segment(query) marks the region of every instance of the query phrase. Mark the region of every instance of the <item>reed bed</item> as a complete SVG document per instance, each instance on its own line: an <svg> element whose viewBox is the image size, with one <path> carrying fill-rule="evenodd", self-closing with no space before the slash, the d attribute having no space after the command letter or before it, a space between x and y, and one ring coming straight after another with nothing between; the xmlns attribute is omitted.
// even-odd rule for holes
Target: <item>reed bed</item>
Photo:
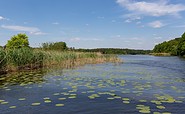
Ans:
<svg viewBox="0 0 185 114"><path fill-rule="evenodd" d="M59 66L63 68L70 68L83 65L86 64L95 64L99 63L112 62L117 63L122 61L116 57L118 56L114 55L104 55L100 53L96 53L86 52L87 53L81 52L76 52L68 51L64 52L52 51L44 51L45 57L44 66L49 67L54 65L55 66Z"/></svg>
<svg viewBox="0 0 185 114"><path fill-rule="evenodd" d="M12 71L26 70L42 68L44 67L46 68L54 66L58 66L64 68L70 68L86 64L92 64L108 62L120 62L120 59L117 58L116 55L104 55L100 53L95 53L85 52L87 53L82 52L62 51L52 51L36 50L29 48L22 48L18 49L6 50L0 49L0 73L2 73Z"/></svg>
<svg viewBox="0 0 185 114"><path fill-rule="evenodd" d="M173 56L169 53L150 53L150 55L157 56Z"/></svg>

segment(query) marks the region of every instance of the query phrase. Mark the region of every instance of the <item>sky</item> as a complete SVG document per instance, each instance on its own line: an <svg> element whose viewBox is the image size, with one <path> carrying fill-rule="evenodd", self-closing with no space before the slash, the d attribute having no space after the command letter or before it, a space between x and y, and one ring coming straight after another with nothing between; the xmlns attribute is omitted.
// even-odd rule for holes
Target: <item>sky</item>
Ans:
<svg viewBox="0 0 185 114"><path fill-rule="evenodd" d="M143 49L152 49L157 44L175 38L180 37L185 31L185 0L0 0L0 45L5 45L10 38L14 35L21 33L26 33L29 38L30 46L35 47L39 47L42 43L47 42L57 42L62 41L67 43L68 47L83 48L120 48Z"/></svg>

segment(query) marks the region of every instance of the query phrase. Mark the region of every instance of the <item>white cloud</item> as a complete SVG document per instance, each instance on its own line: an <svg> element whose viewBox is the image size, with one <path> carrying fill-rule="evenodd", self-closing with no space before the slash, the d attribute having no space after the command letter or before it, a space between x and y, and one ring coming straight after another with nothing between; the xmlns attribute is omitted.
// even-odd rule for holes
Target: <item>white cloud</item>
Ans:
<svg viewBox="0 0 185 114"><path fill-rule="evenodd" d="M49 33L46 33L39 31L37 32L30 32L30 34L37 35L45 35Z"/></svg>
<svg viewBox="0 0 185 114"><path fill-rule="evenodd" d="M127 23L129 23L133 21L140 20L141 20L141 17L139 16L134 16L126 15L122 17L127 17L128 19L124 21Z"/></svg>
<svg viewBox="0 0 185 114"><path fill-rule="evenodd" d="M172 15L176 15L177 17L181 11L185 11L185 5L181 4L171 4L170 5L169 0L157 0L154 2L143 1L143 0L142 1L128 0L117 0L117 3L124 8L126 8L129 12L130 10L130 14L125 15L128 17L130 17L138 15L154 16L158 17L159 16Z"/></svg>
<svg viewBox="0 0 185 114"><path fill-rule="evenodd" d="M0 21L3 20L8 20L8 19L2 16L0 16Z"/></svg>
<svg viewBox="0 0 185 114"><path fill-rule="evenodd" d="M2 25L1 27L5 29L7 29L15 31L25 32L29 32L30 34L37 35L42 35L47 34L42 32L41 32L39 28L33 27L19 26L10 26Z"/></svg>
<svg viewBox="0 0 185 114"><path fill-rule="evenodd" d="M69 39L69 40L73 42L86 41L102 41L102 39L92 38L83 38L76 37Z"/></svg>
<svg viewBox="0 0 185 114"><path fill-rule="evenodd" d="M160 28L166 25L164 24L160 21L154 21L148 24L148 25L153 28Z"/></svg>
<svg viewBox="0 0 185 114"><path fill-rule="evenodd" d="M70 41L75 42L77 42L81 40L80 38L76 37L75 38L71 38Z"/></svg>

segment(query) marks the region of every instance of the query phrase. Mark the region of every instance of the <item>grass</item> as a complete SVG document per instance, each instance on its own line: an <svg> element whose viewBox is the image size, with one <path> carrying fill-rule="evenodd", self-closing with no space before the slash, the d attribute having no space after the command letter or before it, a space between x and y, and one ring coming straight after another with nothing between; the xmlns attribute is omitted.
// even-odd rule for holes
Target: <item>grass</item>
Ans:
<svg viewBox="0 0 185 114"><path fill-rule="evenodd" d="M6 50L0 49L0 73L2 73L12 71L27 70L41 68L46 67L59 66L63 68L69 68L78 66L86 64L91 64L109 62L120 62L120 60L114 55L104 55L100 53L86 53L82 52L62 51L52 51L36 50L29 48L22 48L18 49Z"/></svg>
<svg viewBox="0 0 185 114"><path fill-rule="evenodd" d="M150 53L150 55L157 56L171 56L171 54L169 53Z"/></svg>

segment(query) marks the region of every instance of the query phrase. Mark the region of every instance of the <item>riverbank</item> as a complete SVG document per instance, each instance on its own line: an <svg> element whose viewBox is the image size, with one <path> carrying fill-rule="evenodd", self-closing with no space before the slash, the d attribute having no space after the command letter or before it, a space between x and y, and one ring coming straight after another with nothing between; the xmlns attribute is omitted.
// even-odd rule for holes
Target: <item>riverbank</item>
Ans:
<svg viewBox="0 0 185 114"><path fill-rule="evenodd" d="M51 51L53 50L48 51L40 50L36 50L29 48L20 48L22 49L6 50L1 49L0 52L0 74L4 74L5 73L18 71L25 70L29 70L43 68L47 68L55 66L58 66L62 68L71 68L79 66L86 64L92 64L110 62L115 62L113 63L121 62L121 60L116 57L118 56L114 55L106 55L99 53L80 52L66 51Z"/></svg>
<svg viewBox="0 0 185 114"><path fill-rule="evenodd" d="M148 55L159 56L173 56L169 53L151 53Z"/></svg>

